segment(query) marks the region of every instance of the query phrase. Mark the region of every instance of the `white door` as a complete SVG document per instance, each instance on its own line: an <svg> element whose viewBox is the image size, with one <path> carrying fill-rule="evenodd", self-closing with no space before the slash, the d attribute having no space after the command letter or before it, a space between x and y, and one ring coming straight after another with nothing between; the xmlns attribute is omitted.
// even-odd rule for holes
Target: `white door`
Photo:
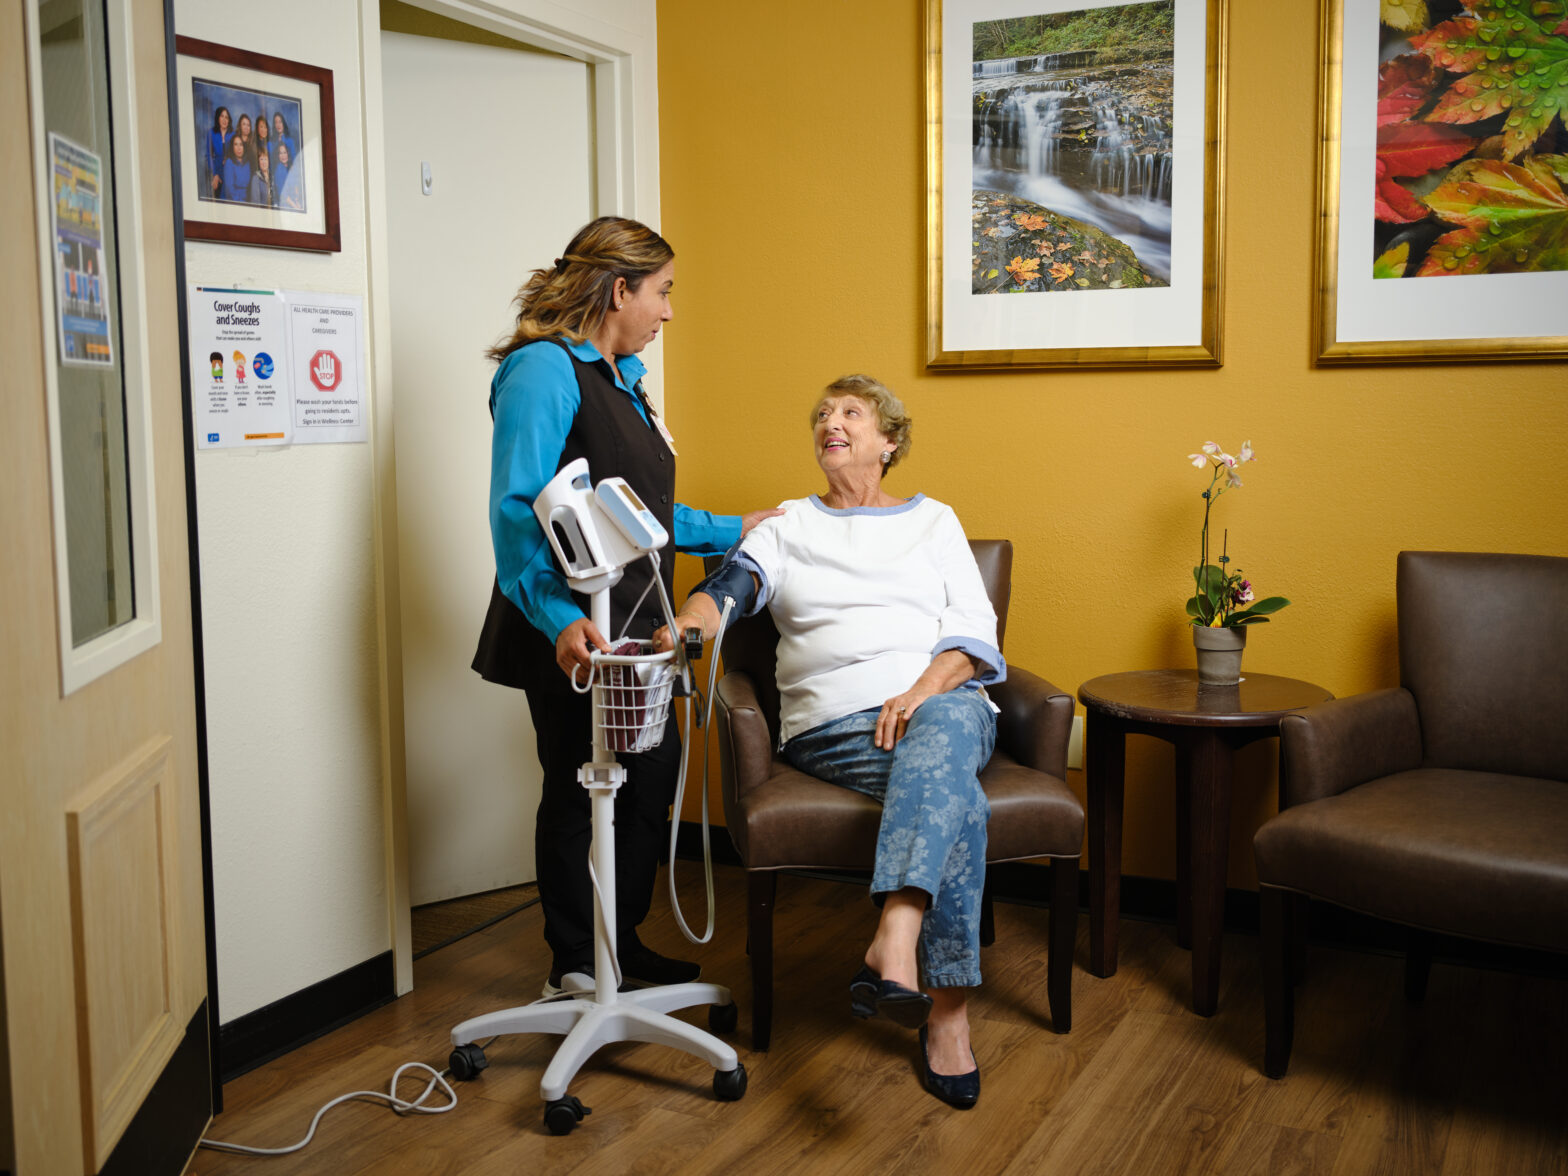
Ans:
<svg viewBox="0 0 1568 1176"><path fill-rule="evenodd" d="M487 404L493 365L482 355L515 321L510 302L530 269L549 264L592 213L591 79L585 63L541 52L388 32L382 33L400 588L402 626L410 891L414 906L534 879L533 830L541 779L523 692L485 683L469 668L495 576L487 517L491 427Z"/></svg>

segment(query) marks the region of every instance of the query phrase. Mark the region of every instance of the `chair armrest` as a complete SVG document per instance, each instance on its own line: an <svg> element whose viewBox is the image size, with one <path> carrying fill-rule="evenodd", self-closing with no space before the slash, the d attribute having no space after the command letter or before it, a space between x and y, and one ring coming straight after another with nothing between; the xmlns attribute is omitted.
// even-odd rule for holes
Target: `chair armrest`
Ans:
<svg viewBox="0 0 1568 1176"><path fill-rule="evenodd" d="M1030 671L1010 664L1005 682L985 688L998 709L998 743L1005 752L1022 765L1065 780L1068 747L1074 709L1072 696Z"/></svg>
<svg viewBox="0 0 1568 1176"><path fill-rule="evenodd" d="M1413 694L1402 688L1391 688L1323 702L1283 717L1280 732L1281 758L1280 809L1338 794L1370 780L1420 767L1422 752L1419 718Z"/></svg>
<svg viewBox="0 0 1568 1176"><path fill-rule="evenodd" d="M723 798L727 821L740 821L739 811L733 811L740 799L767 781L770 776L774 755L773 743L767 722L760 705L755 683L750 675L742 671L729 671L724 674L715 688L713 721L718 724Z"/></svg>

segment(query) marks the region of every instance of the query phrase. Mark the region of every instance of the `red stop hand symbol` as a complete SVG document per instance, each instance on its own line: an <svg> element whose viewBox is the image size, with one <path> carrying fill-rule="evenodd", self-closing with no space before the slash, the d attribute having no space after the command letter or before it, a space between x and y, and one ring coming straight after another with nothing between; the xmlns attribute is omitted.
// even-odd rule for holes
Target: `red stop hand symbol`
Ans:
<svg viewBox="0 0 1568 1176"><path fill-rule="evenodd" d="M331 350L319 350L313 355L309 368L309 375L314 385L322 392L330 392L336 389L342 378L341 367L338 357Z"/></svg>

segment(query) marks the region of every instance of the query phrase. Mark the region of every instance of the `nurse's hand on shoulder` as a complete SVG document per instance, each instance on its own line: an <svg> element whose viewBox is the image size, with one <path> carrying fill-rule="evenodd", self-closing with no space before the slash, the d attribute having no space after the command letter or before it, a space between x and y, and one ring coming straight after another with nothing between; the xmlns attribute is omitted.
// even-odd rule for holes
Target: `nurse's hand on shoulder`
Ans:
<svg viewBox="0 0 1568 1176"><path fill-rule="evenodd" d="M780 507L746 513L742 517L742 537L749 533L756 525L766 519L779 516L785 513Z"/></svg>
<svg viewBox="0 0 1568 1176"><path fill-rule="evenodd" d="M586 682L591 669L590 653L593 648L608 652L610 644L589 618L585 617L573 622L561 631L556 642L556 662L565 674L579 682Z"/></svg>

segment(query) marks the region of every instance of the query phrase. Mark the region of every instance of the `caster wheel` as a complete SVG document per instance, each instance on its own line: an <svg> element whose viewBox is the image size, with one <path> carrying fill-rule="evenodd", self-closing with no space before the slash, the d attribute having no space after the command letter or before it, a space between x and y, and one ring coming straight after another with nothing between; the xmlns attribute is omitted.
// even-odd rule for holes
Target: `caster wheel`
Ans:
<svg viewBox="0 0 1568 1176"><path fill-rule="evenodd" d="M744 1065L738 1063L736 1069L729 1071L715 1071L713 1086L716 1097L723 1101L737 1101L744 1095L747 1085L747 1077Z"/></svg>
<svg viewBox="0 0 1568 1176"><path fill-rule="evenodd" d="M738 1007L733 1001L725 1005L710 1005L708 1012L708 1023L710 1031L716 1034L725 1035L732 1033L736 1029L738 1021Z"/></svg>
<svg viewBox="0 0 1568 1176"><path fill-rule="evenodd" d="M569 1134L583 1117L591 1113L591 1108L586 1107L574 1096L548 1102L545 1111L545 1124L552 1135L561 1136Z"/></svg>
<svg viewBox="0 0 1568 1176"><path fill-rule="evenodd" d="M456 1047L449 1056L449 1069L453 1078L462 1081L471 1080L487 1067L488 1062L481 1047L476 1044L470 1043Z"/></svg>

